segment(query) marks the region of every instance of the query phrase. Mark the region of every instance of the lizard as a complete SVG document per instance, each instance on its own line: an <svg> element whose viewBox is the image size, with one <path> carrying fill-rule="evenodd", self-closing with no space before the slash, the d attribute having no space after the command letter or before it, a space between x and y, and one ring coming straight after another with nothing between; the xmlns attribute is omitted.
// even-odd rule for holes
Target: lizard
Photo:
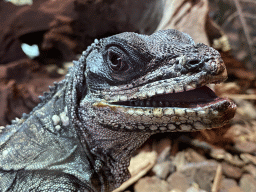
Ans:
<svg viewBox="0 0 256 192"><path fill-rule="evenodd" d="M223 82L227 77L227 71L223 61L218 51L201 43L196 44L188 34L172 29L156 31L151 35L145 35L132 32L126 32L102 39L97 40L84 51L78 61L74 61L74 65L69 71L63 80L49 87L50 91L43 94L40 98L41 102L28 114L23 114L23 118L14 120L12 124L5 127L0 135L0 191L88 191L92 192L96 191L107 192L116 188L129 178L128 166L132 153L146 141L152 134L164 132L187 132L219 127L225 125L235 114L236 106L234 102L226 98L219 98L207 85Z"/></svg>

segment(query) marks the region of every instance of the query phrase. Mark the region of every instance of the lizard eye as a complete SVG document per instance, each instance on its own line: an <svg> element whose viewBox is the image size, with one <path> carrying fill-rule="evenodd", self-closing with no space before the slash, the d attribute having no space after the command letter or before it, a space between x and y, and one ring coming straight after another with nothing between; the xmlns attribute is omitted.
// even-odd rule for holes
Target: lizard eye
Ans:
<svg viewBox="0 0 256 192"><path fill-rule="evenodd" d="M114 52L110 51L108 53L108 57L110 62L110 66L112 70L117 71L123 71L127 68L126 65L127 65L125 61L123 61L122 56Z"/></svg>

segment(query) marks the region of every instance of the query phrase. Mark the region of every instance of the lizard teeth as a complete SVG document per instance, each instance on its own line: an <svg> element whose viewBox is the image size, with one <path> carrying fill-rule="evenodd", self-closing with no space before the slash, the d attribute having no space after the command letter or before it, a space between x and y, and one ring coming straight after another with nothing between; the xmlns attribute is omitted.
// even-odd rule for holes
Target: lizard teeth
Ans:
<svg viewBox="0 0 256 192"><path fill-rule="evenodd" d="M184 102L175 102L163 101L159 100L161 101L157 101L149 99L147 100L139 100L133 101L135 100L125 102L121 104L117 104L119 105L136 107L155 107L153 108L158 107L180 107L188 105Z"/></svg>
<svg viewBox="0 0 256 192"><path fill-rule="evenodd" d="M140 101L135 101L135 106L139 106L140 105Z"/></svg>
<svg viewBox="0 0 256 192"><path fill-rule="evenodd" d="M130 99L131 96L125 96L119 95L121 96L114 95L113 98L115 98L113 102L111 102L115 105L141 107L155 107L153 108L160 107L164 108L166 107L189 108L194 108L203 107L217 102L221 100L221 98L218 98L212 90L206 86L196 88L196 89L185 91L179 91L179 90L184 89L191 89L192 87L186 87L180 86L183 88L173 90L173 93L169 94L166 94L166 92L163 94L158 95L158 93L163 92L162 88L157 91L146 93L150 95L154 93L155 95L151 97L145 99L141 99L139 95L136 95L136 100L133 96L132 98L134 99ZM178 90L176 94L174 90ZM203 113L202 116L204 116Z"/></svg>
<svg viewBox="0 0 256 192"><path fill-rule="evenodd" d="M175 88L170 88L166 87L165 89L161 88L156 90L151 88L145 92L145 89L142 93L138 92L133 95L129 97L126 96L124 92L120 92L117 87L112 87L110 90L113 92L117 92L113 95L105 94L104 99L108 101L109 100L111 100L111 102L119 102L134 101L138 99L139 100L146 100L151 98L155 96L162 95L177 93L189 91L196 89L199 86L194 83L189 84L191 85L180 85L178 84L173 87ZM136 106L141 106L141 104L136 104ZM145 105L145 103L142 104Z"/></svg>
<svg viewBox="0 0 256 192"><path fill-rule="evenodd" d="M174 103L170 104L170 102L166 101L156 101L148 100L144 101L142 100L138 100L136 101L130 101L126 104L129 106L142 107L171 107L172 105L172 104L177 106L180 104L178 103Z"/></svg>

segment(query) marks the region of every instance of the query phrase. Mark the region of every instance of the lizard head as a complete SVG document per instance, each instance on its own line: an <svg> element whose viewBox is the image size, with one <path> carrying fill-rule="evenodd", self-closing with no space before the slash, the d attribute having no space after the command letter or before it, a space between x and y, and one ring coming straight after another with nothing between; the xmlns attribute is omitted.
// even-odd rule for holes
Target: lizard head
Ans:
<svg viewBox="0 0 256 192"><path fill-rule="evenodd" d="M218 51L201 43L195 44L190 36L176 30L163 30L155 33L149 36L126 32L97 41L85 60L86 64L86 69L84 73L86 79L87 93L80 104L84 107L90 108L92 116L101 124L115 130L132 131L158 132L175 131L189 131L198 130L209 128L219 127L227 123L235 114L236 105L228 99L217 97L213 91L205 85L209 84L223 82L227 77L227 72L223 61Z"/></svg>

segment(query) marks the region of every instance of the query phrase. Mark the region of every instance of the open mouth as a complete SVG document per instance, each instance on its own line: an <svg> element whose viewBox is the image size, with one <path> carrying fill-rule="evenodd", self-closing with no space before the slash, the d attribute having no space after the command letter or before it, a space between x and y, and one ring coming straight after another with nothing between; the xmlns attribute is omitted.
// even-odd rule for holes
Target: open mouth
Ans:
<svg viewBox="0 0 256 192"><path fill-rule="evenodd" d="M154 96L151 97L146 99L141 100L137 100L123 101L115 102L112 104L124 106L143 107L168 107L189 108L193 108L202 107L219 102L226 99L224 99L216 96L214 92L208 87L207 86L203 86L192 90L175 93L165 94Z"/></svg>
<svg viewBox="0 0 256 192"><path fill-rule="evenodd" d="M176 92L168 93L169 89L166 88L165 91L157 90L151 92L152 86L146 94L145 89L141 89L147 96L146 98L136 99L136 94L134 98L130 95L124 100L119 101L107 102L104 100L94 103L93 106L103 108L107 111L103 117L100 118L103 119L102 125L111 125L118 128L125 128L125 130L164 131L186 131L199 130L209 128L220 127L225 124L234 116L236 108L236 104L227 98L219 98L208 86L202 86L195 89L181 92ZM156 94L153 96L148 96L154 93Z"/></svg>

